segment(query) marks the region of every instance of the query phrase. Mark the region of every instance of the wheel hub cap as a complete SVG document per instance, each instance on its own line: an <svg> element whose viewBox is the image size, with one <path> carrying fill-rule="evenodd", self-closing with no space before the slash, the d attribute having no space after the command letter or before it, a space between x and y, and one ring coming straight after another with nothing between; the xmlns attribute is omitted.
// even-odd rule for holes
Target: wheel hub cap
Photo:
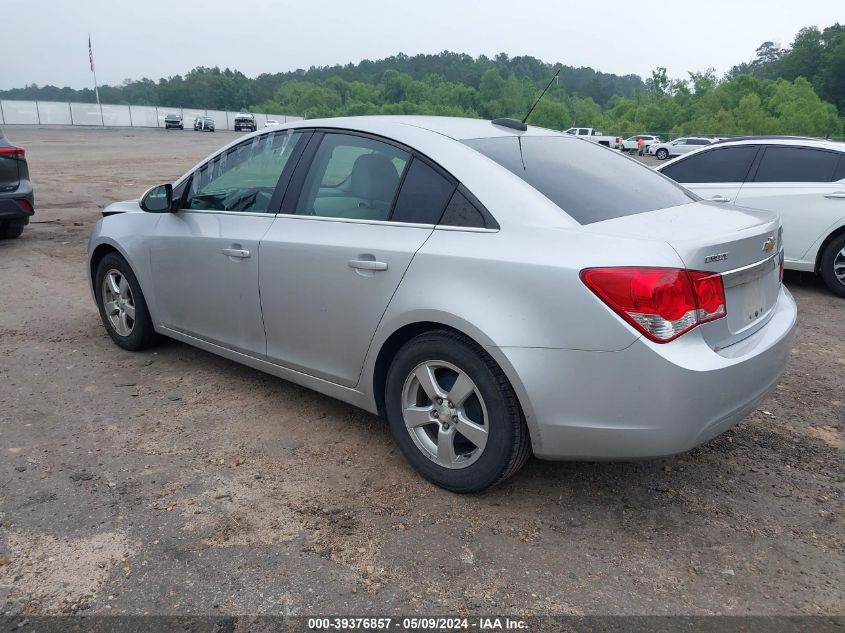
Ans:
<svg viewBox="0 0 845 633"><path fill-rule="evenodd" d="M479 459L487 443L489 430L486 406L476 385L464 371L449 362L436 360L423 362L412 370L404 382L402 402L405 425L415 445L428 458L440 466L451 469L465 468Z"/></svg>

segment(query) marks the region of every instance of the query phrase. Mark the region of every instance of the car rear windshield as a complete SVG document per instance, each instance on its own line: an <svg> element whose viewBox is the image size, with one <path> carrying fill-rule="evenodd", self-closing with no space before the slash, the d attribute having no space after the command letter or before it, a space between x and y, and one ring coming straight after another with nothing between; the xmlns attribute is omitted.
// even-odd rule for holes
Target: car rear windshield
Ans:
<svg viewBox="0 0 845 633"><path fill-rule="evenodd" d="M465 140L466 144L511 171L548 198L580 224L587 224L689 203L696 199L683 189L635 161L594 143L569 137L514 136Z"/></svg>

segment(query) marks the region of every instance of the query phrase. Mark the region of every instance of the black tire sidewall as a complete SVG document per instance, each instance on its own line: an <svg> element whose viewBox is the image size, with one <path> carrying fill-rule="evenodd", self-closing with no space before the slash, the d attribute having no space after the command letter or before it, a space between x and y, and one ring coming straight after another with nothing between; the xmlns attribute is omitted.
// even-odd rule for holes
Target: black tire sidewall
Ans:
<svg viewBox="0 0 845 633"><path fill-rule="evenodd" d="M836 256L845 246L845 233L833 239L827 246L824 251L820 262L820 272L823 280L831 291L841 297L845 298L845 286L834 274L833 266Z"/></svg>
<svg viewBox="0 0 845 633"><path fill-rule="evenodd" d="M22 222L6 221L7 222L0 222L0 239L14 239L20 237L26 224Z"/></svg>
<svg viewBox="0 0 845 633"><path fill-rule="evenodd" d="M512 388L491 370L492 359L483 359L478 351L459 339L434 333L421 335L410 341L397 353L389 369L386 383L385 412L394 438L408 461L426 478L437 485L456 492L476 492L499 482L511 462L517 441L514 416L521 416ZM488 440L483 453L473 465L460 469L448 469L436 464L417 447L406 428L402 411L402 393L405 381L410 372L422 362L440 359L453 364L469 375L480 391L487 413Z"/></svg>
<svg viewBox="0 0 845 633"><path fill-rule="evenodd" d="M128 350L139 350L149 346L154 341L155 333L143 293L136 277L130 266L123 257L115 253L108 253L98 264L94 281L94 288L97 305L104 327L114 342L121 347ZM132 331L128 336L122 336L114 330L105 313L102 292L103 279L108 271L113 269L117 270L128 280L135 306L136 316Z"/></svg>

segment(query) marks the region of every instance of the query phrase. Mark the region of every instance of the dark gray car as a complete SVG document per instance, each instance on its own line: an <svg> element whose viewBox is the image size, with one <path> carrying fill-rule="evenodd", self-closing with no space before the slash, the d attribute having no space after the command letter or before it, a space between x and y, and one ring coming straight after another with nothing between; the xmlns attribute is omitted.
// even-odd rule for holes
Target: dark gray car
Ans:
<svg viewBox="0 0 845 633"><path fill-rule="evenodd" d="M29 179L29 173L24 149L12 144L0 129L0 239L7 239L19 237L34 212L34 199L32 183Z"/></svg>

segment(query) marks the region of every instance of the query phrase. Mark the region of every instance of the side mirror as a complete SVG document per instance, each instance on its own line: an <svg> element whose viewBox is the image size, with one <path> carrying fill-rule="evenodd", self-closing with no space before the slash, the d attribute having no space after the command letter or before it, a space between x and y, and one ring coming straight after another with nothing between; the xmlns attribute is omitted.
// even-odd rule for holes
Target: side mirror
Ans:
<svg viewBox="0 0 845 633"><path fill-rule="evenodd" d="M171 211L173 200L173 188L171 184L163 184L148 189L143 195L140 200L140 206L144 211L154 213L165 213Z"/></svg>

